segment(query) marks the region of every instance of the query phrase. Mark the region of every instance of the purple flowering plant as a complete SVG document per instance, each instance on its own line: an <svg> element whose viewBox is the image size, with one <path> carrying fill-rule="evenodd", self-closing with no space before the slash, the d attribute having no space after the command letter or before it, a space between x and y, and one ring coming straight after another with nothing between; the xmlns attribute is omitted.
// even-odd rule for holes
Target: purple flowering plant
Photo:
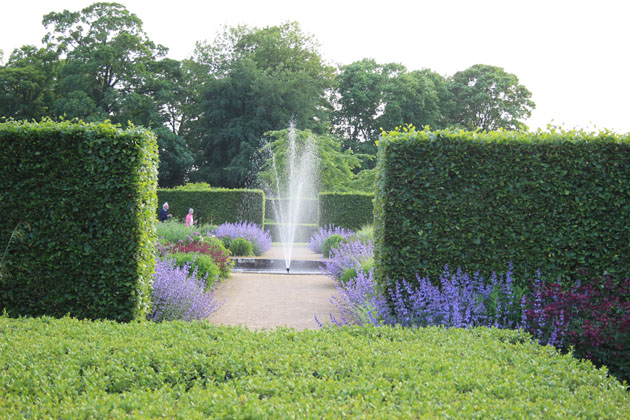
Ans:
<svg viewBox="0 0 630 420"><path fill-rule="evenodd" d="M153 287L151 298L152 302L152 309L147 318L151 321L158 322L176 320L182 320L189 321L206 319L219 308L211 291L205 291L205 281L196 277L196 269L190 276L187 268L176 268L173 261L158 260L156 264Z"/></svg>
<svg viewBox="0 0 630 420"><path fill-rule="evenodd" d="M318 231L313 234L309 240L308 245L307 245L310 250L316 253L322 253L322 246L326 239L334 234L335 234L348 238L355 233L351 230L337 226L331 225L320 227Z"/></svg>
<svg viewBox="0 0 630 420"><path fill-rule="evenodd" d="M336 248L332 248L330 254L330 258L324 260L324 271L336 280L340 279L346 269L358 267L364 261L374 257L373 245L370 240L363 241L358 240L347 242L341 242Z"/></svg>
<svg viewBox="0 0 630 420"><path fill-rule="evenodd" d="M243 222L229 223L224 223L217 227L218 228L211 233L220 238L228 237L232 239L237 238L243 238L249 240L253 244L255 255L261 255L270 249L272 241L270 232L262 229L257 224L252 222L242 221Z"/></svg>

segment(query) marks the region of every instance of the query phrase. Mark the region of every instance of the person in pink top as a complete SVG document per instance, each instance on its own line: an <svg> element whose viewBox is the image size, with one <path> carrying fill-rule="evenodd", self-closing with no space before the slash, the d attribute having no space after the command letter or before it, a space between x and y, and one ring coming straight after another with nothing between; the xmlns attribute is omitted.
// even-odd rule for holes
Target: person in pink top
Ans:
<svg viewBox="0 0 630 420"><path fill-rule="evenodd" d="M190 208L187 215L186 216L185 223L187 227L191 226L194 224L193 215L194 210L191 208Z"/></svg>

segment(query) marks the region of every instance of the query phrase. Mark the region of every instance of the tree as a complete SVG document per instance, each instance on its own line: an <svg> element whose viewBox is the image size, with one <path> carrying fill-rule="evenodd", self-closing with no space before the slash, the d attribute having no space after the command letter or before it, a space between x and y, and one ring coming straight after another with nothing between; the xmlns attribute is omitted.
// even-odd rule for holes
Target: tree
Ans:
<svg viewBox="0 0 630 420"><path fill-rule="evenodd" d="M448 108L449 96L445 78L434 72L426 69L422 70L400 73L397 77L392 79L385 85L384 98L385 106L383 114L378 120L381 129L388 131L407 124L413 124L419 126L429 126L434 129L444 128L448 124L446 112Z"/></svg>
<svg viewBox="0 0 630 420"><path fill-rule="evenodd" d="M304 34L297 23L287 23L261 29L242 26L228 29L211 44L198 44L194 60L209 71L203 88L201 115L196 131L198 136L195 141L197 150L196 172L190 175L192 180L230 187L243 186L252 180L248 168L265 132L286 128L292 118L299 127L323 133L328 127L329 109L326 94L331 85L333 69L324 63L317 49L318 45L311 36Z"/></svg>
<svg viewBox="0 0 630 420"><path fill-rule="evenodd" d="M375 154L376 150L375 142L380 134L380 129L378 119L383 113L386 105L384 92L389 80L396 77L400 73L406 71L402 65L394 64L381 65L376 63L374 59L364 59L341 68L341 72L337 76L335 86L336 95L335 100L336 107L333 118L335 132L343 136L345 140L344 146L356 152Z"/></svg>
<svg viewBox="0 0 630 420"><path fill-rule="evenodd" d="M477 64L466 70L457 73L448 79L448 87L453 97L454 106L451 116L451 122L466 129L473 130L478 128L483 130L510 129L518 129L522 124L521 119L528 118L535 107L535 103L531 99L531 92L524 86L519 84L517 76L506 72L501 68L496 66Z"/></svg>
<svg viewBox="0 0 630 420"><path fill-rule="evenodd" d="M173 186L185 182L193 162L193 156L186 144L186 140L179 132L184 122L182 104L186 101L185 74L182 62L165 58L166 48L151 41L142 29L142 21L119 3L95 3L77 12L64 11L60 13L53 12L43 17L43 24L50 30L43 40L48 48L64 58L58 74L57 93L51 114L93 121L100 121L108 119L125 127L129 122L150 128L157 134L160 155L159 182L161 186Z"/></svg>
<svg viewBox="0 0 630 420"><path fill-rule="evenodd" d="M347 191L352 190L352 181L355 176L352 170L360 165L360 160L349 150L342 151L340 139L328 134L315 134L309 130L295 130L297 148L303 146L307 142L313 142L317 153L318 181L318 191ZM281 183L287 181L282 179L286 172L289 129L285 129L266 133L269 147L274 156L275 162L273 163L270 155L263 149L259 151L263 153L264 160L257 175L257 179L262 187L275 185L274 163L279 175Z"/></svg>
<svg viewBox="0 0 630 420"><path fill-rule="evenodd" d="M0 68L0 116L10 117L16 119L40 119L48 114L53 100L54 76L59 63L57 55L52 51L30 45L26 45L12 52L6 65Z"/></svg>

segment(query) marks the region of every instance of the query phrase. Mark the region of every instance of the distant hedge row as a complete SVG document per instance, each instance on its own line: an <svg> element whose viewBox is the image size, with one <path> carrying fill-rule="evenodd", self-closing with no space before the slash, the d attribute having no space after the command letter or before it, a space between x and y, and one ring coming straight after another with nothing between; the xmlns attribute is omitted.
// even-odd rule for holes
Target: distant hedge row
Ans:
<svg viewBox="0 0 630 420"><path fill-rule="evenodd" d="M165 201L169 203L169 212L176 218L183 221L190 207L194 209L195 220L199 223L214 224L221 224L227 222L249 221L263 226L265 214L265 198L263 190L233 189L214 188L202 189L187 189L184 187L171 189L158 189L157 193L159 206L158 212Z"/></svg>
<svg viewBox="0 0 630 420"><path fill-rule="evenodd" d="M377 278L383 285L403 277L413 281L416 273L436 279L446 263L453 269L460 267L467 272L505 271L511 261L518 279L533 276L539 268L545 277L554 280L561 276L571 276L581 269L586 269L593 275L609 274L630 277L630 137L608 133L590 134L579 132L526 133L508 132L475 133L460 131L422 131L409 130L388 132L379 142L375 212Z"/></svg>
<svg viewBox="0 0 630 420"><path fill-rule="evenodd" d="M295 233L294 242L308 242L311 236L316 232L318 228L318 224L297 224ZM273 242L282 242L282 239L280 231L285 225L273 222L267 221L264 226L264 230L270 231Z"/></svg>
<svg viewBox="0 0 630 420"><path fill-rule="evenodd" d="M125 321L144 317L149 307L154 264L155 219L157 172L157 143L153 134L143 129L122 130L108 123L91 124L47 121L36 123L10 121L0 124L0 245L4 251L13 232L19 234L11 241L0 279L0 311L4 309L11 315L38 316L42 315L63 316L68 313L79 318L106 318Z"/></svg>
<svg viewBox="0 0 630 420"><path fill-rule="evenodd" d="M0 410L5 418L175 418L197 419L218 418L315 418L333 419L346 417L379 419L396 418L546 418L569 419L575 418L624 419L630 416L630 396L619 382L585 362L534 343L525 333L509 330L370 327L297 331L288 329L257 332L231 327L215 327L206 322L187 322L144 323L83 322L71 319L9 319L0 317L0 390Z"/></svg>
<svg viewBox="0 0 630 420"><path fill-rule="evenodd" d="M319 194L319 226L325 226L331 224L354 230L358 229L367 224L373 224L373 204L374 194L364 193L348 193L324 192Z"/></svg>
<svg viewBox="0 0 630 420"><path fill-rule="evenodd" d="M300 206L298 216L297 223L317 224L318 220L318 201L317 197L312 199L304 199ZM279 222L279 218L276 212L287 212L285 210L288 206L288 199L272 198L265 198L265 217L272 222Z"/></svg>

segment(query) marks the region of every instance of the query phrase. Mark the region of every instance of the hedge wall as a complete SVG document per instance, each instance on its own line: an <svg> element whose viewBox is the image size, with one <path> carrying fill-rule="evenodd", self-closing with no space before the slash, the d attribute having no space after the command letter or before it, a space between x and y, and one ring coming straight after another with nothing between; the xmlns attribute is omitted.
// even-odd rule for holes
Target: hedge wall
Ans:
<svg viewBox="0 0 630 420"><path fill-rule="evenodd" d="M154 266L155 216L158 154L155 136L148 131L138 128L124 131L108 123L93 124L46 121L35 123L9 121L0 124L0 180L0 243L4 250L14 230L19 234L10 244L0 280L0 306L12 316L71 315L78 318L106 318L121 321L143 318L149 307Z"/></svg>
<svg viewBox="0 0 630 420"><path fill-rule="evenodd" d="M319 226L333 225L355 230L367 224L373 224L374 219L373 210L373 204L374 194L364 193L350 193L324 192L319 194Z"/></svg>
<svg viewBox="0 0 630 420"><path fill-rule="evenodd" d="M294 242L308 242L310 238L318 229L318 224L297 224L296 229L295 235ZM281 228L282 224L267 221L264 226L264 230L270 231L273 242L281 242L282 240L279 229Z"/></svg>
<svg viewBox="0 0 630 420"><path fill-rule="evenodd" d="M505 271L511 260L517 281L542 270L543 278L554 280L564 275L568 282L577 271L584 268L594 275L608 274L630 276L630 137L608 133L588 134L581 132L522 133L508 132L475 133L459 131L389 132L379 142L375 212L375 252L377 263L377 278L381 285L404 277L412 281L417 273L436 279L446 263L453 269L460 267L467 272Z"/></svg>
<svg viewBox="0 0 630 420"><path fill-rule="evenodd" d="M318 223L318 201L317 197L312 199L306 199L301 203L297 223L316 224ZM265 217L272 222L278 222L276 212L273 207L284 209L287 205L287 199L273 198L265 198Z"/></svg>
<svg viewBox="0 0 630 420"><path fill-rule="evenodd" d="M619 381L594 368L590 362L559 354L555 349L538 345L520 331L489 329L362 327L297 331L284 328L267 331L250 331L244 328L214 327L207 322L119 323L40 319L13 320L0 317L0 390L0 411L6 419L126 418L237 419L332 419L349 418L382 419L627 419L630 415L630 395Z"/></svg>
<svg viewBox="0 0 630 420"><path fill-rule="evenodd" d="M263 226L264 218L264 192L260 190L214 188L202 190L175 189L158 189L157 193L159 206L157 213L165 201L169 203L169 212L176 218L183 221L190 207L194 209L195 220L199 223L218 224L226 222L248 221Z"/></svg>

